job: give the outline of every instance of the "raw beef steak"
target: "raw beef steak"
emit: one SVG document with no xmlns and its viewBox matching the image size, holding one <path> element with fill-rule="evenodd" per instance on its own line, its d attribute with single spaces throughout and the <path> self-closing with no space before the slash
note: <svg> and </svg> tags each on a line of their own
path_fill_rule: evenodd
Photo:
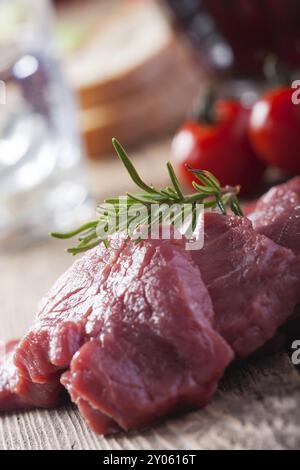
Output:
<svg viewBox="0 0 300 470">
<path fill-rule="evenodd" d="M 253 227 L 259 232 L 267 236 L 279 244 L 292 250 L 297 254 L 300 254 L 300 177 L 298 176 L 283 184 L 273 187 L 263 196 L 259 199 L 253 212 L 249 216 L 253 223 Z"/>
<path fill-rule="evenodd" d="M 274 336 L 278 327 L 284 323 L 292 313 L 294 307 L 300 299 L 300 259 L 294 255 L 292 251 L 281 247 L 268 238 L 256 232 L 248 219 L 235 216 L 226 216 L 215 213 L 205 213 L 204 218 L 204 245 L 203 249 L 191 252 L 211 296 L 215 312 L 215 327 L 231 346 L 238 356 L 246 356 L 253 352 Z"/>
<path fill-rule="evenodd" d="M 180 408 L 190 408 L 204 405 L 210 399 L 225 368 L 233 356 L 231 349 L 211 325 L 214 315 L 211 301 L 198 269 L 194 264 L 183 240 L 153 240 L 135 244 L 123 237 L 113 237 L 109 250 L 99 246 L 81 258 L 59 279 L 43 302 L 34 325 L 16 348 L 14 359 L 20 379 L 37 384 L 44 390 L 51 384 L 58 383 L 58 378 L 63 372 L 62 381 L 93 429 L 102 434 L 109 433 L 120 428 L 125 429 L 146 425 L 164 414 Z"/>
<path fill-rule="evenodd" d="M 57 379 L 56 380 L 52 380 L 45 384 L 36 384 L 19 374 L 17 369 L 13 362 L 14 354 L 18 341 L 11 341 L 6 344 L 5 350 L 0 358 L 0 409 L 10 410 L 20 408 L 43 407 L 49 408 L 57 405 L 60 401 L 62 391 Z"/>
</svg>

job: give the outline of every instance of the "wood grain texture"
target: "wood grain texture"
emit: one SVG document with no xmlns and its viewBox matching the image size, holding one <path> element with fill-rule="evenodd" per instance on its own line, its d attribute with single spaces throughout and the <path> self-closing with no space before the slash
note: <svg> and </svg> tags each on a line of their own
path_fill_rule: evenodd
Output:
<svg viewBox="0 0 300 470">
<path fill-rule="evenodd" d="M 213 449 L 298 449 L 300 445 L 300 378 L 285 354 L 277 354 L 276 356 L 250 363 L 246 366 L 236 368 L 228 373 L 214 399 L 205 409 L 166 419 L 149 429 L 108 438 L 98 437 L 90 431 L 76 409 L 70 405 L 54 410 L 45 410 L 2 414 L 0 425 L 0 449 L 29 449 L 33 450 L 60 449 L 114 449 Z"/>
<path fill-rule="evenodd" d="M 185 449 L 300 449 L 300 377 L 285 353 L 267 358 L 248 362 L 246 365 L 231 368 L 226 375 L 212 403 L 202 410 L 167 419 L 147 430 L 105 438 L 97 436 L 90 431 L 76 409 L 70 405 L 54 410 L 36 410 L 27 412 L 7 413 L 0 414 L 0 449 Z M 49 241 L 30 249 L 0 253 L 1 280 L 0 287 L 0 324 L 1 328 L 0 339 L 5 340 L 22 335 L 32 320 L 38 301 L 56 279 L 72 262 L 72 258 L 64 252 L 64 243 L 55 241 Z M 148 172 L 149 177 L 160 181 L 165 177 L 159 171 L 161 159 L 165 160 L 166 152 L 157 152 L 151 168 L 145 157 L 147 153 L 139 157 L 143 175 Z M 100 197 L 109 191 L 110 173 L 106 163 L 97 168 L 99 178 L 94 171 L 94 179 L 104 183 L 97 186 Z M 122 192 L 123 177 L 122 168 L 117 178 Z"/>
</svg>

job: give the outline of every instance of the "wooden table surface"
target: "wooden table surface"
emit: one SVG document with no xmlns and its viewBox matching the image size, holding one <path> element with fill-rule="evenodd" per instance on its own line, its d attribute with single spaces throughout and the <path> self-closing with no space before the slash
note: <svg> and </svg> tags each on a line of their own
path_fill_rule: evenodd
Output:
<svg viewBox="0 0 300 470">
<path fill-rule="evenodd" d="M 109 438 L 99 437 L 90 431 L 76 409 L 71 404 L 55 410 L 37 410 L 25 412 L 5 413 L 0 414 L 0 449 L 204 449 L 293 449 L 300 448 L 300 376 L 291 363 L 287 355 L 283 352 L 229 370 L 213 400 L 205 409 L 164 420 L 149 429 Z M 0 287 L 1 309 L 0 313 L 1 339 L 5 340 L 22 335 L 32 320 L 38 301 L 56 279 L 72 262 L 72 258 L 64 252 L 64 243 L 48 240 L 30 248 L 0 253 L 1 279 Z M 120 191 L 128 190 L 128 180 L 118 162 L 114 159 L 92 167 L 92 185 L 99 198 L 110 193 L 112 187 L 118 187 Z M 161 164 L 168 154 L 169 143 L 138 152 L 134 157 L 139 168 L 148 181 L 160 183 L 164 181 L 165 175 L 161 170 Z M 150 161 L 149 152 L 153 155 Z"/>
</svg>

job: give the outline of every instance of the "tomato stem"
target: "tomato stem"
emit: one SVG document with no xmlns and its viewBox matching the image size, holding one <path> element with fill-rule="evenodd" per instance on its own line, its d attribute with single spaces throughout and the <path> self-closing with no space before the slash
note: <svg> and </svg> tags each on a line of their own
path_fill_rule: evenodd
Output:
<svg viewBox="0 0 300 470">
<path fill-rule="evenodd" d="M 197 122 L 204 124 L 210 125 L 213 124 L 217 121 L 216 117 L 215 108 L 215 104 L 217 96 L 214 87 L 210 86 L 205 94 L 201 103 L 200 108 L 197 113 Z"/>
<path fill-rule="evenodd" d="M 263 69 L 265 77 L 268 83 L 272 86 L 289 86 L 291 82 L 291 77 L 292 73 L 290 69 L 286 64 L 279 60 L 279 59 L 276 55 L 272 54 L 266 56 Z"/>
</svg>

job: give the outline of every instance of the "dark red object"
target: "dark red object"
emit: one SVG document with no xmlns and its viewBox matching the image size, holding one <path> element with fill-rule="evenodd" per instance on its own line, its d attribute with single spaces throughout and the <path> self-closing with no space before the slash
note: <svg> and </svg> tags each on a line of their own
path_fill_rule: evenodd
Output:
<svg viewBox="0 0 300 470">
<path fill-rule="evenodd" d="M 249 215 L 255 229 L 259 232 L 267 236 L 279 244 L 292 250 L 296 255 L 300 255 L 300 177 L 295 177 L 287 182 L 276 186 L 272 188 L 256 202 Z M 286 344 L 290 347 L 294 339 L 300 338 L 300 308 L 299 303 L 292 316 L 284 328 L 284 333 L 286 338 Z"/>
<path fill-rule="evenodd" d="M 232 357 L 231 351 L 218 334 L 212 329 L 213 311 L 211 302 L 198 270 L 191 260 L 190 253 L 184 249 L 184 241 L 160 240 L 150 240 L 135 247 L 130 240 L 126 242 L 114 263 L 109 276 L 99 288 L 104 318 L 100 314 L 92 314 L 88 323 L 93 325 L 93 339 L 85 344 L 72 360 L 70 370 L 61 378 L 75 402 L 80 401 L 80 408 L 93 430 L 101 433 L 121 428 L 126 430 L 146 425 L 170 410 L 203 406 L 209 399 L 216 388 L 218 380 Z M 103 416 L 91 414 L 92 410 L 100 412 Z"/>
<path fill-rule="evenodd" d="M 240 358 L 249 355 L 275 335 L 278 328 L 289 318 L 300 299 L 300 257 L 253 229 L 250 221 L 245 218 L 206 212 L 204 216 L 204 247 L 197 251 L 187 251 L 184 239 L 147 240 L 136 245 L 123 234 L 112 236 L 108 250 L 101 245 L 84 255 L 58 280 L 43 301 L 33 326 L 21 341 L 9 343 L 5 356 L 0 360 L 0 410 L 38 406 L 48 407 L 58 405 L 60 396 L 65 387 L 92 429 L 100 435 L 147 425 L 161 416 L 176 410 L 202 406 L 209 401 L 226 367 L 233 358 L 233 350 Z M 293 190 L 300 192 L 300 179 L 291 181 L 289 203 L 293 202 Z M 276 202 L 283 205 L 282 218 L 287 208 L 284 197 L 285 191 L 281 188 Z M 293 213 L 287 209 L 287 224 Z"/>
<path fill-rule="evenodd" d="M 274 90 L 264 95 L 254 106 L 251 113 L 250 122 L 249 133 L 252 144 L 256 151 L 265 163 L 279 168 L 293 174 L 300 173 L 300 105 L 293 102 L 293 97 L 295 94 L 295 90 L 291 88 L 283 87 Z"/>
<path fill-rule="evenodd" d="M 300 259 L 294 255 L 292 251 L 278 245 L 268 238 L 256 232 L 248 219 L 235 216 L 225 216 L 215 213 L 206 213 L 204 217 L 204 247 L 200 250 L 192 251 L 193 258 L 200 270 L 203 279 L 211 297 L 215 313 L 214 327 L 226 340 L 238 356 L 245 357 L 252 353 L 274 336 L 279 326 L 285 323 L 292 313 L 295 306 L 300 301 Z"/>
<path fill-rule="evenodd" d="M 273 53 L 283 62 L 293 67 L 298 67 L 300 63 L 300 0 L 191 0 L 187 1 L 179 0 L 165 0 L 169 6 L 175 19 L 176 26 L 183 30 L 194 46 L 200 57 L 201 63 L 206 65 L 210 70 L 218 73 L 231 72 L 239 76 L 262 75 L 265 56 Z M 227 61 L 223 59 L 227 56 Z"/>
<path fill-rule="evenodd" d="M 21 375 L 15 366 L 14 361 L 15 352 L 19 342 L 14 340 L 8 342 L 0 358 L 0 409 L 7 410 L 36 407 L 41 408 L 50 408 L 58 405 L 62 397 L 62 390 L 59 384 L 57 377 L 51 378 L 45 384 L 34 383 L 26 377 Z"/>
<path fill-rule="evenodd" d="M 215 103 L 215 122 L 211 123 L 199 122 L 188 122 L 182 126 L 174 138 L 172 147 L 173 151 L 174 161 L 183 180 L 191 185 L 192 181 L 196 180 L 192 173 L 187 170 L 187 164 L 196 169 L 209 170 L 219 179 L 222 185 L 240 185 L 243 194 L 253 191 L 260 183 L 264 170 L 264 166 L 256 156 L 250 144 L 247 132 L 250 111 L 243 107 L 238 101 L 220 100 Z"/>
<path fill-rule="evenodd" d="M 63 372 L 62 381 L 92 428 L 98 433 L 105 434 L 121 429 L 128 429 L 148 424 L 162 415 L 176 409 L 198 407 L 204 405 L 210 399 L 225 368 L 234 356 L 231 349 L 212 326 L 214 312 L 208 292 L 183 240 L 148 240 L 137 245 L 117 235 L 112 241 L 109 249 L 100 246 L 89 252 L 75 263 L 57 282 L 44 300 L 34 325 L 17 347 L 13 355 L 18 378 L 43 390 L 43 403 L 54 396 L 52 391 L 47 395 L 47 387 L 55 381 L 56 389 L 60 384 L 60 377 Z M 0 409 L 7 409 L 6 398 L 2 402 L 0 389 Z M 19 400 L 24 398 L 24 388 L 19 388 Z M 7 392 L 13 392 L 12 385 L 7 384 Z M 8 372 L 3 364 L 3 377 Z"/>
<path fill-rule="evenodd" d="M 286 183 L 273 187 L 263 196 L 259 199 L 253 211 L 249 216 L 253 222 L 254 228 L 259 232 L 266 235 L 277 243 L 294 251 L 295 254 L 300 254 L 300 177 L 295 177 Z"/>
</svg>

